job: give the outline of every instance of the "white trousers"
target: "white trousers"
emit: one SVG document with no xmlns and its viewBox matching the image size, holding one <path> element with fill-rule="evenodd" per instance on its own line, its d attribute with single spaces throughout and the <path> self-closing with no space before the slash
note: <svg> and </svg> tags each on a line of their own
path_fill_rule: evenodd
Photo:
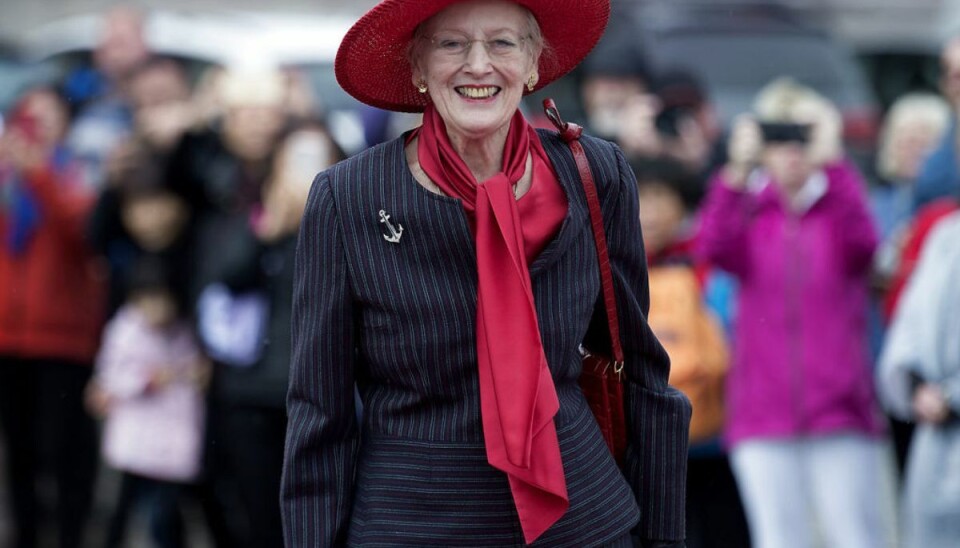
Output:
<svg viewBox="0 0 960 548">
<path fill-rule="evenodd" d="M 742 442 L 731 451 L 731 463 L 743 501 L 751 534 L 753 548 L 808 548 L 819 546 L 830 548 L 884 548 L 889 546 L 893 527 L 890 521 L 893 512 L 891 470 L 886 442 L 869 438 L 861 434 L 845 434 L 818 437 L 775 440 L 754 440 Z"/>
</svg>

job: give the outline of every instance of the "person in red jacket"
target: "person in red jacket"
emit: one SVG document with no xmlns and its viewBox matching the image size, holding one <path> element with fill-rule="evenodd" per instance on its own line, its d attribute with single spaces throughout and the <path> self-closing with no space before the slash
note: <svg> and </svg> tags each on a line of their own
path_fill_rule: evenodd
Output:
<svg viewBox="0 0 960 548">
<path fill-rule="evenodd" d="M 15 529 L 14 547 L 37 546 L 41 505 L 34 489 L 41 465 L 50 463 L 56 484 L 56 507 L 51 514 L 56 518 L 60 547 L 80 546 L 89 509 L 97 455 L 94 422 L 83 410 L 82 395 L 98 345 L 105 301 L 105 281 L 94 255 L 84 243 L 84 226 L 95 196 L 83 183 L 67 152 L 60 144 L 68 123 L 68 106 L 53 89 L 39 88 L 27 91 L 6 119 L 6 126 L 0 138 L 0 416 Z"/>
</svg>

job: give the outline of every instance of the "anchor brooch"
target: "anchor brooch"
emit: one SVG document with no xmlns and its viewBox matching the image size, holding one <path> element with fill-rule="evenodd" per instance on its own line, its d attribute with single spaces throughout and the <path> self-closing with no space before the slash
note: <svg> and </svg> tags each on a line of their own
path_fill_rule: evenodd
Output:
<svg viewBox="0 0 960 548">
<path fill-rule="evenodd" d="M 397 243 L 399 242 L 403 232 L 403 227 L 399 224 L 395 227 L 390 221 L 390 216 L 383 210 L 379 210 L 380 222 L 385 224 L 391 235 L 384 234 L 382 235 L 386 241 L 393 243 Z"/>
</svg>

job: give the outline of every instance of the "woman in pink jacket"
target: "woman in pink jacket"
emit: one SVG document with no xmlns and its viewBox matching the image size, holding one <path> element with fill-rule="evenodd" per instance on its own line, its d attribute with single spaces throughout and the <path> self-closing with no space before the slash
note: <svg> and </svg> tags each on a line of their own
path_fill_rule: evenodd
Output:
<svg viewBox="0 0 960 548">
<path fill-rule="evenodd" d="M 818 529 L 829 547 L 866 548 L 885 546 L 882 481 L 885 459 L 881 416 L 877 413 L 866 346 L 867 275 L 878 239 L 868 212 L 859 172 L 841 156 L 839 118 L 831 104 L 811 90 L 788 80 L 777 80 L 760 92 L 755 107 L 758 121 L 746 116 L 736 122 L 731 139 L 729 163 L 716 175 L 703 210 L 698 250 L 702 257 L 737 276 L 740 286 L 733 361 L 727 385 L 728 419 L 726 435 L 738 484 L 743 496 L 755 548 L 815 546 Z"/>
</svg>

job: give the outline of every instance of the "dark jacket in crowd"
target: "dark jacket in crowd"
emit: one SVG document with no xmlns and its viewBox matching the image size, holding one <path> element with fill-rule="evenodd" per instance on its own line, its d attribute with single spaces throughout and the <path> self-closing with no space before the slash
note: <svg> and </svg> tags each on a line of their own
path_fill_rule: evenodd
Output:
<svg viewBox="0 0 960 548">
<path fill-rule="evenodd" d="M 212 394 L 218 401 L 281 408 L 285 405 L 290 339 L 289 331 L 292 284 L 293 238 L 269 245 L 259 242 L 252 232 L 250 220 L 260 201 L 261 187 L 267 175 L 266 170 L 251 172 L 225 147 L 221 138 L 211 130 L 187 135 L 173 153 L 168 170 L 168 179 L 177 181 L 177 187 L 184 189 L 194 209 L 194 221 L 191 228 L 193 253 L 190 297 L 195 304 L 204 290 L 212 284 L 222 284 L 237 294 L 254 291 L 261 293 L 268 301 L 267 325 L 262 341 L 262 352 L 256 364 L 242 368 L 219 363 L 213 379 Z"/>
<path fill-rule="evenodd" d="M 239 295 L 251 292 L 259 293 L 267 302 L 266 324 L 260 344 L 260 356 L 256 363 L 248 367 L 221 367 L 213 385 L 214 394 L 220 401 L 277 408 L 284 408 L 288 383 L 291 339 L 290 330 L 293 284 L 293 267 L 296 239 L 293 235 L 272 243 L 261 242 L 253 233 L 246 218 L 233 216 L 222 220 L 217 229 L 219 235 L 216 256 L 216 271 L 211 271 L 210 283 L 221 283 L 233 293 Z"/>
</svg>

